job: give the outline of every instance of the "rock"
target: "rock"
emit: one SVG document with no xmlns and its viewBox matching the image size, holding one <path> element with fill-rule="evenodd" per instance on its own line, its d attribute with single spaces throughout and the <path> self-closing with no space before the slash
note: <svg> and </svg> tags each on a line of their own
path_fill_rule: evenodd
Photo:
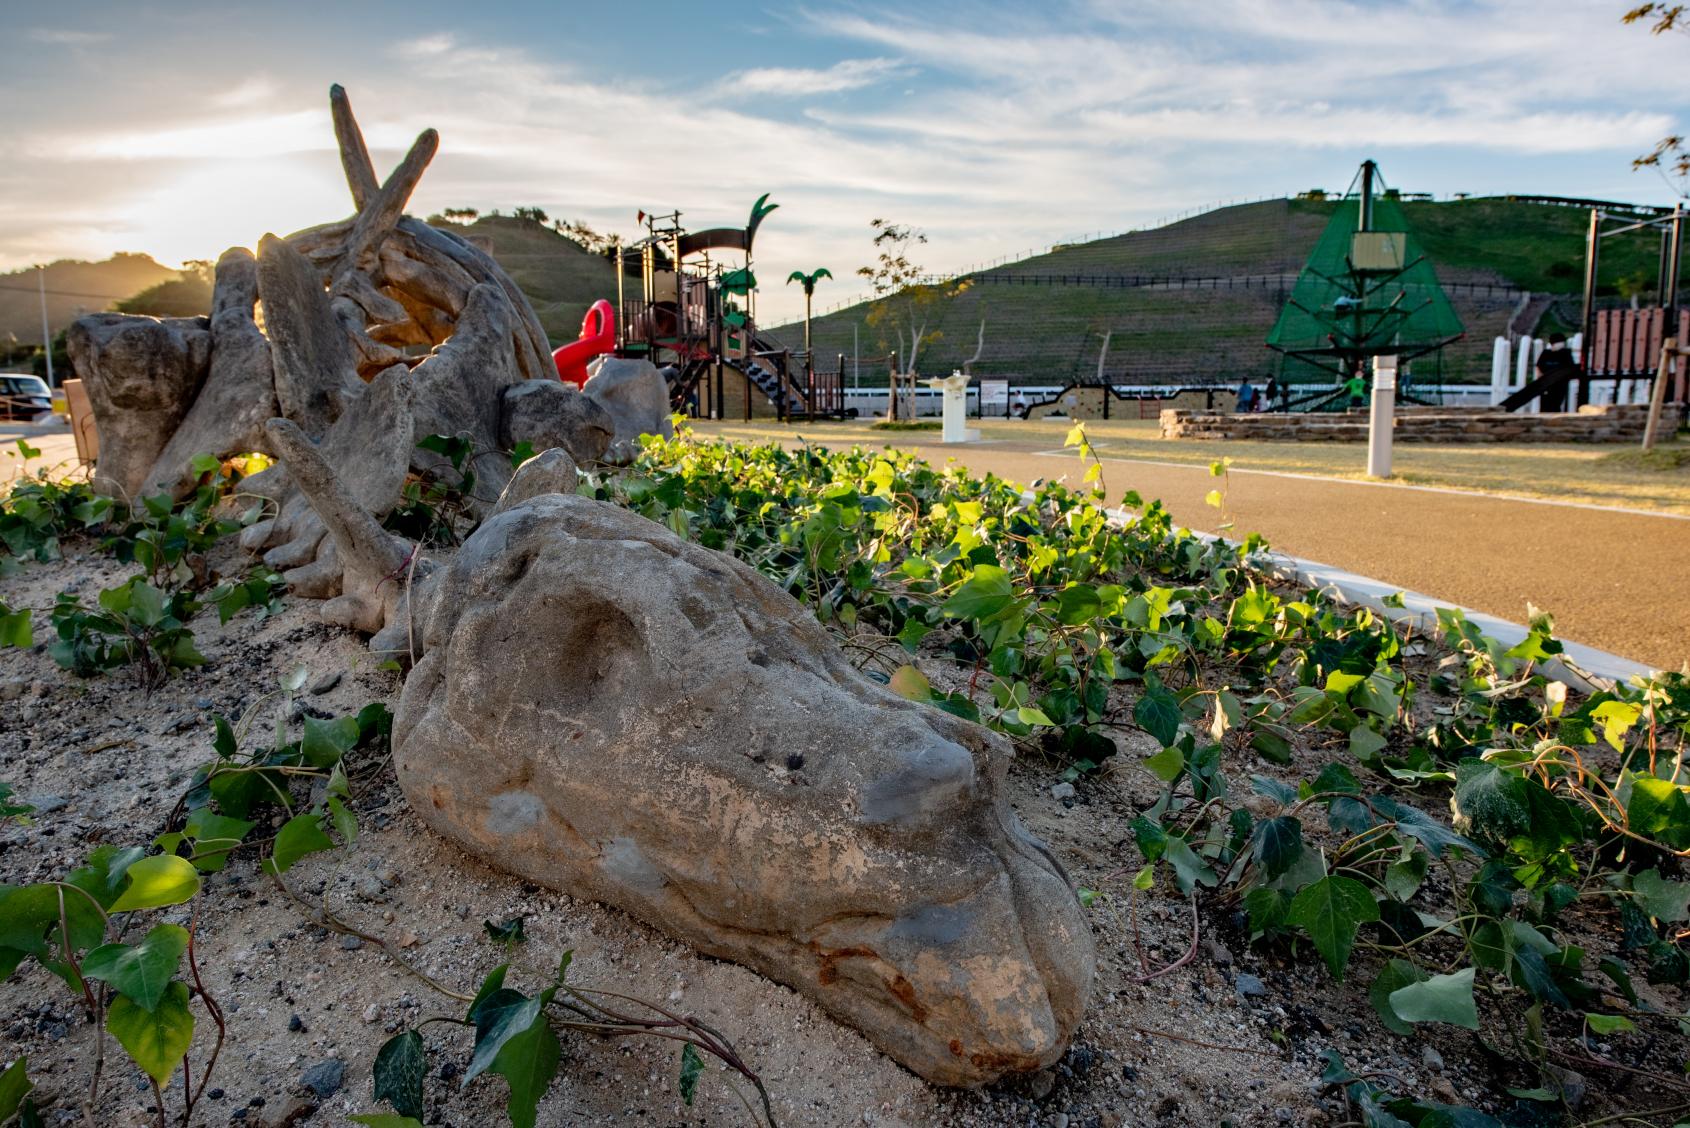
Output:
<svg viewBox="0 0 1690 1128">
<path fill-rule="evenodd" d="M 344 1064 L 340 1059 L 329 1058 L 307 1069 L 301 1076 L 300 1085 L 314 1093 L 321 1099 L 326 1099 L 340 1090 L 344 1077 Z"/>
<path fill-rule="evenodd" d="M 331 467 L 346 496 L 364 513 L 376 519 L 390 512 L 399 502 L 411 455 L 411 388 L 405 367 L 397 365 L 376 377 L 365 391 L 328 430 L 314 450 L 325 465 Z M 288 569 L 283 576 L 300 596 L 327 599 L 344 593 L 344 562 L 332 556 L 323 540 L 327 531 L 323 519 L 292 474 L 286 458 L 273 472 L 286 477 L 286 491 L 281 495 L 279 518 L 256 523 L 242 531 L 240 544 L 251 552 L 268 547 L 263 559 L 271 568 Z M 265 446 L 280 459 L 284 454 L 267 428 Z"/>
<path fill-rule="evenodd" d="M 331 671 L 317 678 L 309 687 L 308 692 L 312 695 L 322 695 L 331 691 L 339 685 L 343 676 L 341 671 Z"/>
<path fill-rule="evenodd" d="M 1075 1077 L 1083 1077 L 1090 1073 L 1099 1060 L 1099 1053 L 1090 1046 L 1083 1043 L 1076 1043 L 1071 1046 L 1065 1059 L 1065 1063 Z"/>
<path fill-rule="evenodd" d="M 274 419 L 265 428 L 271 445 L 302 490 L 304 501 L 320 519 L 336 549 L 331 565 L 340 571 L 339 595 L 325 602 L 319 613 L 324 621 L 368 632 L 379 630 L 393 615 L 402 591 L 411 549 L 408 543 L 387 533 L 358 502 L 299 428 L 288 420 Z"/>
<path fill-rule="evenodd" d="M 1028 1088 L 1030 1096 L 1035 1100 L 1042 1100 L 1049 1096 L 1054 1089 L 1057 1080 L 1055 1072 L 1050 1069 L 1040 1069 L 1032 1074 L 1028 1079 Z"/>
<path fill-rule="evenodd" d="M 1262 980 L 1254 974 L 1240 971 L 1235 978 L 1234 987 L 1237 993 L 1243 997 L 1260 997 L 1266 994 L 1266 987 Z"/>
<path fill-rule="evenodd" d="M 284 1101 L 270 1117 L 262 1122 L 263 1128 L 293 1128 L 307 1121 L 319 1108 L 311 1098 L 295 1095 Z"/>
<path fill-rule="evenodd" d="M 655 366 L 650 361 L 605 356 L 595 362 L 582 392 L 606 408 L 614 423 L 612 441 L 604 456 L 605 461 L 621 465 L 632 460 L 638 450 L 638 440 L 641 435 L 654 434 L 667 438 L 673 435 L 668 387 Z"/>
<path fill-rule="evenodd" d="M 1423 1067 L 1432 1071 L 1441 1072 L 1445 1067 L 1445 1062 L 1438 1050 L 1428 1045 L 1423 1047 L 1421 1057 Z"/>
<path fill-rule="evenodd" d="M 1211 961 L 1218 967 L 1229 967 L 1233 962 L 1233 957 L 1229 949 L 1218 941 L 1211 939 L 1206 942 Z"/>
<path fill-rule="evenodd" d="M 9 679 L 0 683 L 0 701 L 9 701 L 16 700 L 24 696 L 29 687 L 28 679 Z"/>
<path fill-rule="evenodd" d="M 417 448 L 416 443 L 433 434 L 468 438 L 473 451 L 464 468 L 474 470 L 478 484 L 469 507 L 482 516 L 512 475 L 508 453 L 501 445 L 504 392 L 524 379 L 510 348 L 512 309 L 500 286 L 484 282 L 473 289 L 452 336 L 412 370 L 414 432 L 409 456 L 411 469 L 453 483 L 460 474 L 443 455 Z"/>
<path fill-rule="evenodd" d="M 554 448 L 544 451 L 525 461 L 517 470 L 495 506 L 494 514 L 502 512 L 542 494 L 574 494 L 578 483 L 577 466 L 566 451 Z"/>
<path fill-rule="evenodd" d="M 306 1031 L 306 1027 L 298 1013 L 290 1015 L 288 1023 L 288 1031 L 297 1033 Z"/>
<path fill-rule="evenodd" d="M 561 447 L 579 464 L 595 462 L 602 458 L 614 437 L 615 421 L 600 402 L 568 383 L 555 380 L 528 380 L 505 389 L 500 437 L 504 448 L 514 449 L 524 441 L 536 452 Z"/>
<path fill-rule="evenodd" d="M 68 804 L 68 800 L 61 796 L 50 794 L 43 794 L 29 797 L 23 801 L 34 808 L 33 815 L 43 815 L 53 813 L 66 808 Z"/>
<path fill-rule="evenodd" d="M 381 1014 L 380 1007 L 376 1004 L 372 1003 L 367 1006 L 362 1014 L 362 1021 L 366 1024 L 372 1024 L 380 1020 Z"/>
<path fill-rule="evenodd" d="M 363 945 L 363 941 L 359 936 L 347 935 L 342 937 L 340 947 L 344 950 L 359 950 Z"/>
<path fill-rule="evenodd" d="M 266 234 L 259 243 L 257 280 L 271 352 L 276 401 L 283 416 L 295 422 L 310 438 L 319 439 L 363 389 L 351 347 L 331 307 L 319 273 L 288 241 Z"/>
<path fill-rule="evenodd" d="M 573 495 L 543 494 L 489 518 L 443 571 L 395 717 L 394 764 L 410 805 L 428 824 L 484 860 L 572 896 L 616 905 L 713 956 L 742 963 L 805 994 L 919 1075 L 942 1084 L 977 1085 L 1060 1060 L 1088 1000 L 1096 967 L 1090 932 L 1071 882 L 1049 851 L 1026 832 L 1001 794 L 1011 749 L 985 728 L 902 698 L 858 673 L 807 610 L 745 564 L 698 546 L 625 509 Z M 792 751 L 804 756 L 804 787 L 793 786 L 783 763 Z"/>
<path fill-rule="evenodd" d="M 277 414 L 270 343 L 256 325 L 253 312 L 257 298 L 257 263 L 249 249 L 238 247 L 225 251 L 216 265 L 210 324 L 210 359 L 207 377 L 187 413 L 151 467 L 142 488 L 143 497 L 162 492 L 179 499 L 189 493 L 198 477 L 187 468 L 192 459 L 204 453 L 222 459 L 262 448 L 262 423 Z"/>
<path fill-rule="evenodd" d="M 1072 783 L 1066 782 L 1061 782 L 1050 787 L 1050 795 L 1058 801 L 1075 799 L 1076 791 Z"/>
<path fill-rule="evenodd" d="M 1547 1068 L 1550 1075 L 1568 1108 L 1576 1112 L 1585 1102 L 1587 1095 L 1587 1084 L 1585 1078 L 1576 1071 L 1551 1064 Z"/>
<path fill-rule="evenodd" d="M 212 339 L 207 318 L 155 318 L 102 312 L 77 319 L 67 333 L 67 347 L 76 372 L 89 395 L 100 440 L 95 485 L 104 494 L 130 500 L 138 496 L 151 469 L 188 412 L 208 373 Z"/>
</svg>

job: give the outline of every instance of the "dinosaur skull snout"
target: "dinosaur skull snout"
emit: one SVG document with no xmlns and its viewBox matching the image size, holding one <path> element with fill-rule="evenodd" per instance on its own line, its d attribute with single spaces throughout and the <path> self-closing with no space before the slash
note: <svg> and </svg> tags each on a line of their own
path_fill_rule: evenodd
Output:
<svg viewBox="0 0 1690 1128">
<path fill-rule="evenodd" d="M 551 493 L 499 513 L 468 540 L 443 576 L 425 632 L 425 653 L 406 685 L 396 722 L 395 764 L 412 803 L 435 827 L 489 860 L 544 884 L 614 904 L 714 955 L 740 962 L 803 992 L 916 1072 L 941 1083 L 973 1085 L 1059 1058 L 1083 1010 L 1095 967 L 1090 937 L 1071 885 L 1047 850 L 1027 835 L 999 796 L 1008 750 L 985 729 L 903 700 L 857 673 L 806 610 L 741 563 L 685 542 L 626 509 Z"/>
</svg>

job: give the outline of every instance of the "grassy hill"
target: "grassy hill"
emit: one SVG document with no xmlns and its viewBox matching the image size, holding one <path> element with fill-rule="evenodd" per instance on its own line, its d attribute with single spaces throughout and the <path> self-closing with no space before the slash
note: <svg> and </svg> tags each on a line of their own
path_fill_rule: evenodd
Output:
<svg viewBox="0 0 1690 1128">
<path fill-rule="evenodd" d="M 979 322 L 986 320 L 986 349 L 975 373 L 1034 383 L 1062 383 L 1094 374 L 1103 332 L 1112 333 L 1105 373 L 1118 382 L 1234 381 L 1245 372 L 1262 377 L 1274 370 L 1275 356 L 1262 344 L 1306 258 L 1338 203 L 1334 201 L 1276 200 L 1218 209 L 1164 227 L 1065 247 L 982 272 L 971 287 L 932 311 L 931 326 L 942 334 L 919 358 L 924 373 L 946 373 L 974 351 Z M 1488 380 L 1491 343 L 1521 306 L 1521 291 L 1575 295 L 1580 284 L 1587 213 L 1583 208 L 1483 198 L 1448 202 L 1408 202 L 1403 206 L 1466 327 L 1467 337 L 1446 352 L 1444 380 Z M 554 345 L 574 339 L 588 305 L 616 293 L 614 266 L 540 222 L 488 215 L 456 231 L 486 246 L 528 295 Z M 55 332 L 84 312 L 109 308 L 115 301 L 180 276 L 144 255 L 119 255 L 103 263 L 61 262 L 48 267 L 49 303 Z M 867 306 L 859 305 L 815 319 L 814 336 L 818 356 L 850 355 L 856 327 L 866 380 L 884 381 L 890 335 L 866 324 Z M 1642 234 L 1607 241 L 1601 281 L 1607 293 L 1654 276 L 1659 248 L 1655 237 Z M 9 332 L 26 342 L 40 336 L 34 271 L 0 276 L 0 341 Z M 1216 279 L 1209 288 L 1109 288 L 1045 283 L 1050 276 L 1079 278 L 1139 276 Z M 1553 304 L 1539 299 L 1526 316 L 1576 317 L 1576 300 Z M 795 346 L 803 338 L 800 324 L 773 329 L 772 336 Z"/>
<path fill-rule="evenodd" d="M 934 309 L 931 326 L 943 334 L 919 358 L 922 372 L 946 373 L 973 353 L 980 321 L 986 320 L 986 347 L 975 374 L 1035 383 L 1060 383 L 1094 374 L 1104 331 L 1112 333 L 1105 374 L 1120 382 L 1231 381 L 1246 373 L 1265 378 L 1277 360 L 1263 343 L 1297 274 L 1338 204 L 1334 201 L 1277 200 L 1218 209 L 1165 227 L 1069 246 L 982 272 L 967 290 Z M 1549 204 L 1487 199 L 1444 202 L 1408 202 L 1404 208 L 1466 328 L 1466 337 L 1446 351 L 1443 380 L 1488 380 L 1492 338 L 1503 333 L 1525 290 L 1573 295 L 1580 286 L 1587 210 Z M 812 333 L 820 357 L 851 352 L 854 327 L 861 345 L 864 376 L 883 381 L 892 336 L 868 325 L 866 304 L 816 318 Z M 1645 234 L 1607 241 L 1601 280 L 1606 291 L 1655 275 L 1659 241 Z M 1033 281 L 1052 278 L 1141 276 L 1220 279 L 1215 288 L 1111 288 Z M 1533 320 L 1552 307 L 1558 315 L 1576 317 L 1576 301 L 1553 306 L 1540 300 L 1527 310 Z M 801 324 L 775 328 L 772 335 L 788 343 L 802 341 Z M 1438 375 L 1421 367 L 1422 379 Z"/>
<path fill-rule="evenodd" d="M 524 218 L 484 216 L 469 226 L 451 226 L 456 233 L 482 241 L 528 297 L 554 346 L 577 338 L 584 315 L 591 304 L 600 299 L 616 300 L 615 265 L 606 258 L 590 253 L 545 225 Z M 636 291 L 639 284 L 637 274 L 632 280 Z"/>
<path fill-rule="evenodd" d="M 102 262 L 63 260 L 49 264 L 46 269 L 47 307 L 52 333 L 57 333 L 83 314 L 107 309 L 118 299 L 126 298 L 148 287 L 180 277 L 177 271 L 164 267 L 147 255 L 122 253 Z M 41 333 L 41 312 L 37 270 L 31 268 L 0 275 L 0 342 L 12 335 L 22 342 L 39 344 Z"/>
</svg>

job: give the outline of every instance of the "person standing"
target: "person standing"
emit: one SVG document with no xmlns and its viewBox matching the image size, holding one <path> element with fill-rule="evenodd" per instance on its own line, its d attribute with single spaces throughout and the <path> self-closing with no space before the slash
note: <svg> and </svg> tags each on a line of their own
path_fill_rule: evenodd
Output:
<svg viewBox="0 0 1690 1128">
<path fill-rule="evenodd" d="M 1360 370 L 1355 368 L 1343 386 L 1346 397 L 1346 410 L 1356 410 L 1366 406 L 1366 382 Z"/>
<path fill-rule="evenodd" d="M 1238 389 L 1235 410 L 1240 413 L 1248 413 L 1254 410 L 1256 391 L 1248 376 L 1244 376 Z"/>
<path fill-rule="evenodd" d="M 1537 360 L 1535 367 L 1540 378 L 1554 380 L 1553 384 L 1547 385 L 1540 398 L 1540 410 L 1546 412 L 1560 412 L 1566 409 L 1566 399 L 1571 380 L 1579 374 L 1579 364 L 1568 347 L 1566 335 L 1554 332 L 1547 339 L 1547 345 Z"/>
<path fill-rule="evenodd" d="M 1264 396 L 1265 403 L 1264 410 L 1270 411 L 1274 410 L 1274 404 L 1281 394 L 1281 387 L 1276 376 L 1271 375 L 1265 387 Z"/>
</svg>

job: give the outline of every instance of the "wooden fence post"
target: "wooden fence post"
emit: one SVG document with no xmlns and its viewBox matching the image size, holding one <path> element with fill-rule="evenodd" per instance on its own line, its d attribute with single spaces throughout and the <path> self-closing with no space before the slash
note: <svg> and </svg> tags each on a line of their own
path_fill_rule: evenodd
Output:
<svg viewBox="0 0 1690 1128">
<path fill-rule="evenodd" d="M 1642 445 L 1643 452 L 1651 451 L 1655 445 L 1668 381 L 1678 349 L 1677 338 L 1667 337 L 1662 342 L 1658 371 L 1652 387 L 1649 407 Z"/>
</svg>

